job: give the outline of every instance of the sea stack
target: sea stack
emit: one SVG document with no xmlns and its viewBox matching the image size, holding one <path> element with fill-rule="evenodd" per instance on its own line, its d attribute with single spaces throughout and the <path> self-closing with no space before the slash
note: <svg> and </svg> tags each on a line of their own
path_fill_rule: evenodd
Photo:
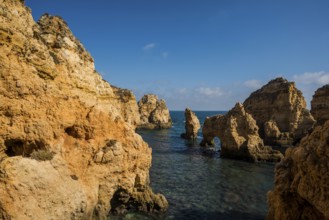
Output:
<svg viewBox="0 0 329 220">
<path fill-rule="evenodd" d="M 0 7 L 0 125 L 0 219 L 106 219 L 109 214 L 136 210 L 150 212 L 157 212 L 165 210 L 168 204 L 163 195 L 153 193 L 150 187 L 149 170 L 151 163 L 151 149 L 134 130 L 140 119 L 129 113 L 138 111 L 134 95 L 130 91 L 110 86 L 95 70 L 93 59 L 69 29 L 65 21 L 59 17 L 44 14 L 36 24 L 33 20 L 30 9 L 24 6 L 24 1 L 14 0 L 2 0 Z"/>
<path fill-rule="evenodd" d="M 329 121 L 328 121 L 321 126 L 317 126 L 311 134 L 301 140 L 298 146 L 287 149 L 284 159 L 276 166 L 275 175 L 275 185 L 273 190 L 268 193 L 269 212 L 267 218 L 269 220 L 279 220 L 284 219 L 288 220 L 303 219 L 329 219 L 329 201 L 328 203 L 329 193 L 328 187 L 329 179 Z"/>
<path fill-rule="evenodd" d="M 242 104 L 237 103 L 233 109 L 232 109 L 224 115 L 219 115 L 206 118 L 202 130 L 204 139 L 202 140 L 201 145 L 204 146 L 213 145 L 213 141 L 214 137 L 219 137 L 221 144 L 221 157 L 244 160 L 255 162 L 260 161 L 278 162 L 284 157 L 279 151 L 273 150 L 270 147 L 264 146 L 263 141 L 259 136 L 256 122 L 251 115 L 246 112 Z"/>
<path fill-rule="evenodd" d="M 309 130 L 313 127 L 315 120 L 306 108 L 306 102 L 301 91 L 296 88 L 294 82 L 290 82 L 285 79 L 280 77 L 271 81 L 260 89 L 252 93 L 243 103 L 245 109 L 256 121 L 259 128 L 259 133 L 265 144 L 270 145 L 283 145 L 290 146 L 297 142 L 308 133 Z"/>
<path fill-rule="evenodd" d="M 329 121 L 329 86 L 328 84 L 316 90 L 312 100 L 311 103 L 311 113 L 316 121 L 316 125 L 323 125 L 328 119 Z"/>
<path fill-rule="evenodd" d="M 191 109 L 187 108 L 185 110 L 185 133 L 181 134 L 181 137 L 185 139 L 192 140 L 196 140 L 197 138 L 197 134 L 200 128 L 200 123 L 197 117 L 193 111 Z"/>
<path fill-rule="evenodd" d="M 157 96 L 153 94 L 146 94 L 139 100 L 138 104 L 140 116 L 140 123 L 137 128 L 144 129 L 159 129 L 170 128 L 172 125 L 172 123 L 169 111 L 164 100 L 159 100 Z"/>
</svg>

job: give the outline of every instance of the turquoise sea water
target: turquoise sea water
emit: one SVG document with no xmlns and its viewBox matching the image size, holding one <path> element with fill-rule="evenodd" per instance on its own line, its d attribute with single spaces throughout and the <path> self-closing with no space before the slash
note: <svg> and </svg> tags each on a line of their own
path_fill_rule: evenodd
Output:
<svg viewBox="0 0 329 220">
<path fill-rule="evenodd" d="M 213 219 L 234 220 L 239 219 L 243 220 L 260 219 L 264 219 L 268 210 L 266 194 L 273 187 L 274 175 L 274 164 L 258 164 L 220 158 L 219 146 L 209 151 L 199 145 L 202 135 L 200 130 L 198 140 L 194 142 L 185 140 L 180 138 L 180 134 L 184 132 L 184 112 L 180 111 L 172 111 L 171 115 L 173 122 L 173 126 L 171 129 L 150 131 L 143 130 L 138 132 L 151 147 L 153 151 L 152 160 L 152 167 L 150 172 L 151 186 L 155 192 L 160 192 L 165 195 L 169 203 L 169 207 L 168 212 L 160 216 L 145 216 L 133 214 L 129 214 L 121 219 Z M 214 115 L 222 112 L 196 112 L 199 119 L 202 124 L 206 116 Z"/>
</svg>

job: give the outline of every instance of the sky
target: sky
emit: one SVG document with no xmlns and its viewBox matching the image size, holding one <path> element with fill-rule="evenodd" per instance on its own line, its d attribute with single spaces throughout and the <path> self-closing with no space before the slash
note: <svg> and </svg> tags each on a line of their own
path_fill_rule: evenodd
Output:
<svg viewBox="0 0 329 220">
<path fill-rule="evenodd" d="M 72 31 L 94 58 L 96 69 L 110 84 L 132 90 L 139 100 L 143 94 L 153 93 L 165 100 L 170 110 L 184 110 L 187 106 L 194 110 L 230 110 L 236 102 L 242 102 L 254 91 L 272 79 L 280 76 L 296 83 L 297 88 L 302 91 L 308 105 L 316 89 L 329 82 L 329 0 L 102 0 L 84 1 L 26 0 L 25 4 L 31 8 L 35 21 L 44 13 L 61 16 L 68 24 Z"/>
</svg>

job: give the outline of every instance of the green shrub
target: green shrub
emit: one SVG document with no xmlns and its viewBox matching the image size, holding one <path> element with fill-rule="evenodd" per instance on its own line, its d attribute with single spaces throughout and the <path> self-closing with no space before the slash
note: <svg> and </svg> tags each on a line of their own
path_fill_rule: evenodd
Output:
<svg viewBox="0 0 329 220">
<path fill-rule="evenodd" d="M 39 151 L 35 151 L 31 154 L 31 158 L 36 160 L 41 161 L 52 160 L 55 154 L 54 152 L 50 152 L 47 150 L 37 150 Z"/>
</svg>

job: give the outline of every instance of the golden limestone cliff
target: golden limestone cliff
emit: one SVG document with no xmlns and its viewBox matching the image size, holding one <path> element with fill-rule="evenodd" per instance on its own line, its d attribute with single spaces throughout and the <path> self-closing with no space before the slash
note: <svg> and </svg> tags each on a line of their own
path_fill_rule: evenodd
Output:
<svg viewBox="0 0 329 220">
<path fill-rule="evenodd" d="M 280 220 L 311 219 L 322 220 L 329 219 L 329 177 L 328 173 L 329 167 L 329 120 L 324 125 L 315 127 L 314 131 L 309 135 L 302 139 L 298 146 L 287 149 L 284 159 L 277 165 L 275 173 L 275 186 L 273 190 L 268 193 L 269 212 L 267 218 L 269 220 Z"/>
<path fill-rule="evenodd" d="M 316 90 L 313 96 L 311 103 L 311 113 L 316 121 L 317 126 L 318 125 L 323 125 L 328 119 L 329 121 L 329 86 L 328 84 Z"/>
<path fill-rule="evenodd" d="M 197 139 L 197 135 L 200 128 L 201 127 L 200 124 L 199 120 L 196 115 L 191 109 L 187 108 L 185 110 L 185 133 L 182 133 L 181 136 L 182 138 L 190 140 L 195 140 Z"/>
<path fill-rule="evenodd" d="M 153 94 L 145 94 L 138 102 L 138 104 L 140 116 L 140 123 L 137 128 L 146 129 L 161 129 L 170 128 L 172 125 L 172 123 L 169 111 L 164 100 L 159 100 L 157 96 Z"/>
<path fill-rule="evenodd" d="M 308 133 L 308 132 L 312 127 L 315 121 L 310 113 L 306 108 L 306 102 L 301 91 L 296 88 L 294 83 L 282 78 L 276 78 L 265 85 L 260 89 L 254 92 L 245 100 L 243 104 L 246 110 L 256 121 L 259 128 L 259 133 L 261 138 L 264 139 L 264 143 L 270 145 L 292 145 L 297 142 Z"/>
<path fill-rule="evenodd" d="M 66 24 L 61 18 L 48 15 L 43 16 L 35 23 L 28 8 L 24 6 L 24 2 L 17 0 L 0 0 L 0 175 L 0 219 L 105 219 L 109 213 L 121 213 L 129 209 L 152 212 L 163 211 L 167 206 L 167 202 L 163 195 L 153 193 L 149 186 L 149 169 L 151 165 L 151 149 L 134 130 L 139 123 L 138 108 L 134 96 L 130 91 L 117 88 L 110 85 L 95 71 L 93 59 L 71 32 Z"/>
<path fill-rule="evenodd" d="M 276 162 L 281 160 L 284 156 L 278 151 L 274 150 L 270 147 L 264 145 L 263 141 L 258 134 L 258 127 L 255 120 L 253 119 L 251 115 L 246 112 L 242 104 L 238 103 L 224 115 L 218 115 L 206 118 L 202 129 L 203 137 L 201 144 L 203 146 L 213 145 L 213 141 L 214 137 L 219 137 L 221 144 L 221 157 L 245 160 L 253 162 L 262 161 Z"/>
</svg>

